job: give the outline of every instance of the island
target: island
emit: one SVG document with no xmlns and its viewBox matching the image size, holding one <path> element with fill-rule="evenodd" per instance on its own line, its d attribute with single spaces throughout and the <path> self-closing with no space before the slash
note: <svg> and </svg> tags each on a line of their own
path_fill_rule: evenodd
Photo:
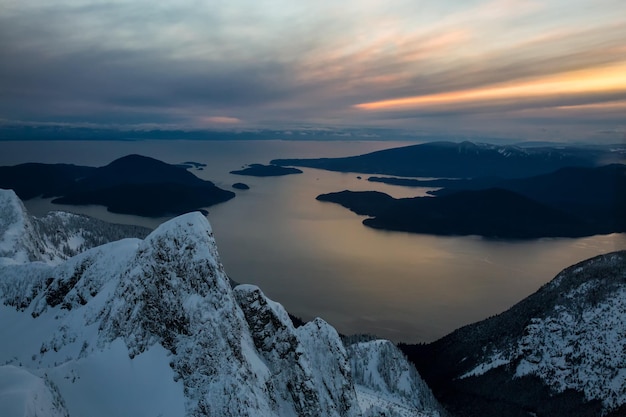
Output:
<svg viewBox="0 0 626 417">
<path fill-rule="evenodd" d="M 577 237 L 595 235 L 598 231 L 582 220 L 568 214 L 507 190 L 494 188 L 480 191 L 464 191 L 441 197 L 423 197 L 395 199 L 384 193 L 369 191 L 361 192 L 345 191 L 319 195 L 316 200 L 337 203 L 358 214 L 370 216 L 362 222 L 365 226 L 385 230 L 438 235 L 477 235 L 490 238 L 525 239 L 547 237 Z"/>
<path fill-rule="evenodd" d="M 372 191 L 359 192 L 345 191 L 320 195 L 317 200 L 337 203 L 360 215 L 371 216 L 362 223 L 374 228 L 443 235 L 462 235 L 473 234 L 491 237 L 522 238 L 551 237 L 573 237 L 626 232 L 626 164 L 610 164 L 598 167 L 565 167 L 550 173 L 523 178 L 507 179 L 492 177 L 484 177 L 473 179 L 441 179 L 423 180 L 406 178 L 370 177 L 369 181 L 396 185 L 440 188 L 428 192 L 432 197 L 395 199 L 383 193 Z"/>
<path fill-rule="evenodd" d="M 203 163 L 191 161 L 185 161 L 185 162 L 175 165 L 186 169 L 190 169 L 195 168 L 195 169 L 200 171 L 204 169 L 207 165 L 206 163 Z"/>
<path fill-rule="evenodd" d="M 251 188 L 247 185 L 247 184 L 239 182 L 232 184 L 232 188 L 242 190 L 247 190 Z"/>
<path fill-rule="evenodd" d="M 300 169 L 288 167 L 285 167 L 273 164 L 268 165 L 258 164 L 251 164 L 246 167 L 240 170 L 229 171 L 231 174 L 249 176 L 261 177 L 282 176 L 294 174 L 299 174 L 303 172 Z"/>
<path fill-rule="evenodd" d="M 0 188 L 12 188 L 19 197 L 25 200 L 40 196 L 47 198 L 57 197 L 51 202 L 57 204 L 82 205 L 104 205 L 110 212 L 151 217 L 158 217 L 182 214 L 191 211 L 200 211 L 207 213 L 202 208 L 230 200 L 236 193 L 219 188 L 209 181 L 202 180 L 183 168 L 141 155 L 129 155 L 118 159 L 103 167 L 87 167 L 63 164 L 23 164 L 14 166 L 0 167 Z"/>
</svg>

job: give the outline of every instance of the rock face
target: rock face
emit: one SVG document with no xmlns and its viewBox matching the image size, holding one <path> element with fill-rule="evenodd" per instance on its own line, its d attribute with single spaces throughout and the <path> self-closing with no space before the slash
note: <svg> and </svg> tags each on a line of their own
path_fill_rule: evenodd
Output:
<svg viewBox="0 0 626 417">
<path fill-rule="evenodd" d="M 408 401 L 401 413 L 390 405 L 394 398 L 405 398 L 406 389 L 423 385 L 415 371 L 406 377 L 414 381 L 400 386 L 390 384 L 383 390 L 367 384 L 370 406 L 362 407 L 352 369 L 359 366 L 361 355 L 349 355 L 332 326 L 318 319 L 296 329 L 282 306 L 270 300 L 256 286 L 240 285 L 233 289 L 222 267 L 209 223 L 200 213 L 189 213 L 163 224 L 143 240 L 132 238 L 113 242 L 87 250 L 66 260 L 47 263 L 30 261 L 23 256 L 25 250 L 4 253 L 7 260 L 0 267 L 0 361 L 43 380 L 64 407 L 51 408 L 37 416 L 78 415 L 102 416 L 119 415 L 148 416 L 361 416 L 439 415 L 437 406 L 428 402 Z M 380 354 L 391 365 L 404 369 L 406 361 L 390 343 Z M 4 231 L 23 226 L 25 220 L 18 216 Z M 414 392 L 416 398 L 427 396 L 426 392 Z M 37 242 L 37 236 L 32 236 L 27 242 Z M 0 399 L 7 392 L 0 387 Z"/>
<path fill-rule="evenodd" d="M 460 329 L 430 345 L 403 348 L 412 356 L 421 372 L 442 401 L 469 416 L 524 415 L 530 411 L 537 415 L 568 416 L 624 415 L 626 406 L 626 250 L 596 257 L 565 269 L 553 280 L 535 293 L 505 312 L 492 318 Z"/>
</svg>

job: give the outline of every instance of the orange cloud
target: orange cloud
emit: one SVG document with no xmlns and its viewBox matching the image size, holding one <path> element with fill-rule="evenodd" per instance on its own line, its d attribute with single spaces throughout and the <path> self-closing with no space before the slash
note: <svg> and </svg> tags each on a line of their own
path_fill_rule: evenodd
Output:
<svg viewBox="0 0 626 417">
<path fill-rule="evenodd" d="M 482 102 L 505 100 L 534 98 L 553 97 L 561 95 L 609 93 L 626 92 L 626 62 L 618 65 L 571 72 L 538 78 L 530 81 L 506 83 L 500 85 L 481 88 L 426 95 L 397 98 L 358 104 L 353 107 L 362 110 L 376 110 L 389 111 L 404 110 L 445 105 L 458 105 Z"/>
<path fill-rule="evenodd" d="M 242 122 L 241 120 L 235 117 L 223 116 L 212 116 L 210 117 L 206 117 L 202 118 L 202 122 L 203 122 L 207 124 L 237 124 Z"/>
<path fill-rule="evenodd" d="M 577 110 L 597 110 L 606 111 L 619 110 L 624 111 L 624 114 L 626 114 L 626 101 L 618 101 L 614 102 L 599 103 L 587 104 L 575 105 L 559 106 L 555 109 L 564 110 L 568 110 L 572 109 Z"/>
</svg>

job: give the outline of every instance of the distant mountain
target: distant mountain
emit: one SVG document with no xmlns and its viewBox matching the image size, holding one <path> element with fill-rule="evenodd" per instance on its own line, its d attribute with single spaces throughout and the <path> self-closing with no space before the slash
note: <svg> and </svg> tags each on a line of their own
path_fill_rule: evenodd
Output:
<svg viewBox="0 0 626 417">
<path fill-rule="evenodd" d="M 466 142 L 459 143 L 447 142 L 432 142 L 422 144 L 384 150 L 358 156 L 339 158 L 295 159 L 277 159 L 270 162 L 277 165 L 309 167 L 334 171 L 392 175 L 414 177 L 470 178 L 495 176 L 505 178 L 522 177 L 547 173 L 566 166 L 585 166 L 590 167 L 623 160 L 622 154 L 603 149 L 564 147 L 548 147 L 526 148 Z"/>
<path fill-rule="evenodd" d="M 550 282 L 533 294 L 503 313 L 483 321 L 461 328 L 439 340 L 427 345 L 401 345 L 402 350 L 408 354 L 438 398 L 454 415 L 471 417 L 530 416 L 573 417 L 626 416 L 626 278 L 626 250 L 596 257 L 565 269 Z"/>
<path fill-rule="evenodd" d="M 299 169 L 274 165 L 252 164 L 245 168 L 238 170 L 230 171 L 231 174 L 260 177 L 281 176 L 295 174 L 299 174 L 303 172 Z"/>
<path fill-rule="evenodd" d="M 1 414 L 47 417 L 85 416 L 182 417 L 299 417 L 303 416 L 352 417 L 436 417 L 446 415 L 418 374 L 400 351 L 388 341 L 371 341 L 345 346 L 334 328 L 319 318 L 295 328 L 283 306 L 267 298 L 256 285 L 232 285 L 221 264 L 209 221 L 199 213 L 188 213 L 162 224 L 144 239 L 126 239 L 95 247 L 61 262 L 32 262 L 15 251 L 7 251 L 0 261 L 0 407 Z M 5 203 L 0 208 L 0 219 L 6 219 L 0 235 L 0 247 L 14 245 L 15 230 L 21 230 L 22 220 L 28 218 L 12 191 L 0 193 Z M 24 247 L 45 246 L 34 233 L 21 237 Z"/>
<path fill-rule="evenodd" d="M 212 182 L 202 180 L 183 168 L 140 155 L 129 155 L 118 159 L 106 166 L 97 168 L 68 165 L 26 164 L 9 167 L 0 167 L 0 187 L 14 189 L 20 198 L 27 199 L 41 195 L 45 197 L 60 196 L 51 202 L 60 204 L 83 205 L 93 204 L 104 205 L 111 212 L 153 217 L 180 214 L 226 201 L 234 197 L 234 193 L 216 187 Z"/>
<path fill-rule="evenodd" d="M 317 200 L 335 202 L 359 214 L 371 216 L 363 221 L 364 225 L 379 229 L 443 235 L 476 235 L 500 238 L 577 237 L 591 235 L 606 231 L 595 229 L 584 221 L 571 215 L 508 190 L 494 188 L 485 190 L 463 191 L 440 197 L 424 197 L 395 199 L 381 192 L 355 192 L 347 191 L 319 195 Z"/>
<path fill-rule="evenodd" d="M 626 232 L 626 165 L 620 164 L 613 164 L 596 168 L 574 167 L 563 168 L 552 173 L 529 178 L 508 180 L 497 185 L 583 219 L 598 229 L 610 232 Z"/>
</svg>

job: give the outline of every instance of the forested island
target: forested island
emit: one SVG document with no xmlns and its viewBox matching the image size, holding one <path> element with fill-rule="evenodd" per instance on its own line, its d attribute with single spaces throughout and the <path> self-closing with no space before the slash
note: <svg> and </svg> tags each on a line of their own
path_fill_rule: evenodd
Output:
<svg viewBox="0 0 626 417">
<path fill-rule="evenodd" d="M 620 163 L 597 167 L 565 167 L 553 172 L 524 178 L 506 179 L 499 177 L 484 177 L 464 179 L 433 179 L 389 178 L 373 177 L 370 181 L 406 186 L 440 188 L 427 192 L 436 197 L 423 197 L 395 199 L 386 194 L 372 191 L 359 192 L 345 191 L 319 195 L 318 200 L 338 203 L 358 214 L 370 216 L 362 222 L 367 226 L 380 229 L 443 235 L 475 235 L 504 238 L 577 237 L 622 232 L 626 232 L 626 166 Z"/>
<path fill-rule="evenodd" d="M 235 196 L 233 192 L 221 189 L 211 182 L 200 179 L 182 167 L 139 155 L 129 155 L 118 159 L 103 167 L 90 167 L 65 164 L 50 164 L 30 163 L 13 166 L 0 167 L 0 188 L 12 188 L 20 198 L 27 200 L 35 197 L 54 198 L 51 203 L 75 205 L 104 205 L 110 212 L 151 217 L 174 215 L 196 210 L 206 211 L 201 208 L 227 201 Z"/>
<path fill-rule="evenodd" d="M 280 165 L 269 164 L 271 165 L 256 164 L 252 164 L 240 170 L 236 170 L 230 171 L 231 174 L 248 176 L 263 177 L 282 176 L 302 173 L 302 171 L 296 168 L 279 166 Z"/>
</svg>

